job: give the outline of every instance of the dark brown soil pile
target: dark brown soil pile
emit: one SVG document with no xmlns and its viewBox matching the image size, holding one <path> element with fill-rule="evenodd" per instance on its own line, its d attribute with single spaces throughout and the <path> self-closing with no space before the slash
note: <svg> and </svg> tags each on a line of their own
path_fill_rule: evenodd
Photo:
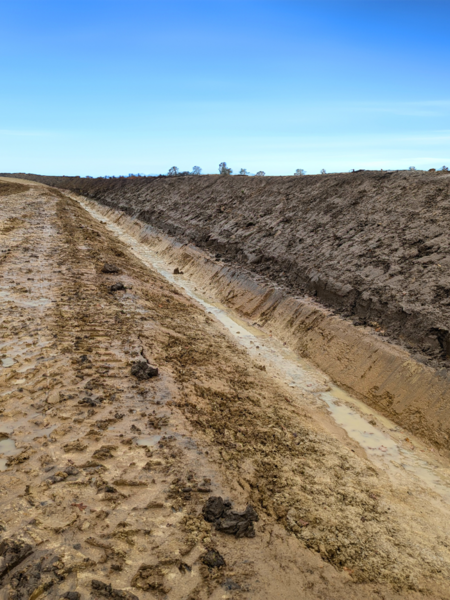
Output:
<svg viewBox="0 0 450 600">
<path fill-rule="evenodd" d="M 297 294 L 309 294 L 359 324 L 369 325 L 412 348 L 417 354 L 442 366 L 448 366 L 450 357 L 450 174 L 443 172 L 364 172 L 296 177 L 199 176 L 115 179 L 88 179 L 73 177 L 43 177 L 31 175 L 16 175 L 90 196 L 102 203 L 125 211 L 183 240 L 188 240 L 219 254 L 221 259 L 246 265 L 256 273 L 263 274 Z"/>
<path fill-rule="evenodd" d="M 0 181 L 0 196 L 6 196 L 12 194 L 16 194 L 24 192 L 28 190 L 29 186 L 17 183 L 11 182 Z"/>
</svg>

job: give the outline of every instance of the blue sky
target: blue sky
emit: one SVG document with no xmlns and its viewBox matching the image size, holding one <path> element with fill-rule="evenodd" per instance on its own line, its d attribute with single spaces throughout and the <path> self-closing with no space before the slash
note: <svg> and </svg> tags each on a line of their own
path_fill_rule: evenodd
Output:
<svg viewBox="0 0 450 600">
<path fill-rule="evenodd" d="M 448 22 L 449 2 L 417 1 L 235 1 L 57 0 L 0 0 L 0 172 L 30 172 L 50 174 L 111 175 L 134 173 L 165 173 L 173 164 L 186 171 L 198 164 L 207 173 L 217 172 L 219 162 L 226 161 L 233 170 L 265 171 L 267 175 L 292 174 L 298 167 L 315 174 L 324 168 L 329 172 L 357 169 L 400 169 L 450 166 L 450 32 Z"/>
</svg>

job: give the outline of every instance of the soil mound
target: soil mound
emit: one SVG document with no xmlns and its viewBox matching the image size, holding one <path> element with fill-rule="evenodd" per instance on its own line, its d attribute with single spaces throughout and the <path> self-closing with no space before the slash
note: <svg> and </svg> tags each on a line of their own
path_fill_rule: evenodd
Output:
<svg viewBox="0 0 450 600">
<path fill-rule="evenodd" d="M 29 186 L 17 183 L 10 182 L 0 181 L 0 197 L 5 196 L 12 194 L 16 194 L 24 192 L 28 190 Z"/>
<path fill-rule="evenodd" d="M 74 177 L 49 177 L 19 174 L 15 176 L 74 191 L 135 216 L 181 239 L 215 251 L 221 260 L 236 262 L 266 276 L 297 294 L 310 294 L 340 314 L 353 319 L 356 324 L 368 325 L 412 349 L 417 358 L 448 368 L 450 356 L 450 175 L 445 172 L 378 172 L 362 171 L 353 173 L 295 177 L 196 176 L 141 178 L 94 179 Z"/>
</svg>

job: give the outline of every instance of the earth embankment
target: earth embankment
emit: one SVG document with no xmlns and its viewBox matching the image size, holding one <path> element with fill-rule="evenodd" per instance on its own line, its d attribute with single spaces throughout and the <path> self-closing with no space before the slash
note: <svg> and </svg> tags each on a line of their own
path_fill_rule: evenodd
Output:
<svg viewBox="0 0 450 600">
<path fill-rule="evenodd" d="M 123 211 L 184 240 L 218 253 L 221 260 L 235 262 L 271 279 L 294 293 L 312 295 L 325 305 L 358 324 L 371 326 L 381 334 L 407 346 L 417 358 L 441 367 L 448 368 L 450 353 L 450 175 L 443 172 L 364 172 L 296 177 L 242 177 L 202 176 L 95 179 L 75 177 L 50 177 L 20 174 L 16 176 L 71 190 Z"/>
</svg>

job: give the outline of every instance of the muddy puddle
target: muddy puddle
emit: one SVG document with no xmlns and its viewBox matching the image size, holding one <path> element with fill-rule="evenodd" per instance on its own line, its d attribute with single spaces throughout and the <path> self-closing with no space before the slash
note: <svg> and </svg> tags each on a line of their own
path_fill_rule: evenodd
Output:
<svg viewBox="0 0 450 600">
<path fill-rule="evenodd" d="M 251 356 L 273 376 L 289 386 L 294 392 L 298 390 L 298 406 L 311 404 L 310 393 L 315 400 L 315 407 L 328 410 L 337 425 L 345 430 L 349 436 L 361 446 L 370 460 L 389 474 L 393 482 L 401 481 L 413 487 L 419 483 L 433 491 L 446 502 L 450 503 L 450 469 L 434 450 L 379 413 L 334 384 L 329 377 L 307 360 L 300 357 L 269 333 L 235 315 L 232 310 L 210 298 L 206 290 L 201 290 L 183 274 L 173 274 L 176 264 L 169 264 L 148 246 L 139 242 L 122 228 L 86 202 L 76 199 L 93 217 L 100 221 L 142 261 L 201 305 L 204 310 L 220 322 L 240 345 L 245 347 Z M 142 439 L 138 443 L 144 445 L 153 445 L 151 440 Z"/>
<path fill-rule="evenodd" d="M 3 437 L 2 433 L 0 432 L 0 449 L 0 471 L 5 471 L 7 466 L 6 464 L 9 457 L 16 455 L 20 451 L 16 447 L 14 440 L 8 437 Z"/>
<path fill-rule="evenodd" d="M 151 435 L 149 436 L 145 436 L 141 437 L 136 440 L 137 445 L 144 446 L 153 447 L 151 446 L 156 446 L 162 437 L 162 435 Z"/>
<path fill-rule="evenodd" d="M 10 367 L 14 365 L 15 364 L 15 360 L 13 358 L 9 357 L 6 357 L 1 359 L 2 367 Z"/>
</svg>

